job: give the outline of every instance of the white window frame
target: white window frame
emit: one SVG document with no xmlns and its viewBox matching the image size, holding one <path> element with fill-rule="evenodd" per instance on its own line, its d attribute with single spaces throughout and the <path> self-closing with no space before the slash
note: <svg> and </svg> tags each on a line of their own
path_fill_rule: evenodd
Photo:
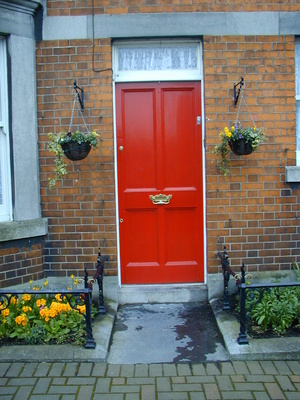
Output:
<svg viewBox="0 0 300 400">
<path fill-rule="evenodd" d="M 5 38 L 0 36 L 0 108 L 0 161 L 1 175 L 2 197 L 2 201 L 0 204 L 0 222 L 9 221 L 12 219 L 11 184 L 10 154 L 9 133 L 8 104 L 7 72 L 6 42 Z"/>
<path fill-rule="evenodd" d="M 296 99 L 296 144 L 297 147 L 297 141 L 299 141 L 300 139 L 300 114 L 299 116 L 300 110 L 300 37 L 297 37 L 295 41 L 295 69 L 296 91 L 295 95 Z M 299 150 L 296 146 L 296 165 L 300 167 L 300 148 Z M 298 93 L 297 88 L 299 88 L 299 92 Z M 298 116 L 297 113 L 297 108 L 298 110 Z"/>
<path fill-rule="evenodd" d="M 201 55 L 202 51 L 201 47 L 202 45 L 201 41 L 195 40 L 177 40 L 173 41 L 167 40 L 135 40 L 126 42 L 118 41 L 114 42 L 113 53 L 113 69 L 114 73 L 113 76 L 115 82 L 135 82 L 158 81 L 197 81 L 202 80 L 203 76 Z M 123 71 L 119 69 L 119 50 L 124 48 L 131 49 L 129 48 L 135 49 L 141 47 L 144 49 L 153 49 L 171 47 L 175 48 L 177 47 L 182 48 L 196 45 L 197 59 L 197 65 L 195 69 L 181 69 L 177 70 L 173 69 L 167 70 L 159 69 L 161 70 L 147 70 L 129 71 L 127 70 Z"/>
</svg>

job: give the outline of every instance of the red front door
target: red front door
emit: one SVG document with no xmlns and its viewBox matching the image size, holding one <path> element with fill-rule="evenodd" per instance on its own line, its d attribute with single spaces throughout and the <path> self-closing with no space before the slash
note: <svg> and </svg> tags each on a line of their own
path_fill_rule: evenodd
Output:
<svg viewBox="0 0 300 400">
<path fill-rule="evenodd" d="M 119 220 L 121 273 L 122 284 L 177 283 L 204 282 L 203 203 L 202 170 L 202 132 L 199 120 L 201 113 L 201 87 L 199 82 L 177 83 L 168 83 L 145 83 L 116 84 L 116 95 L 117 147 Z"/>
</svg>

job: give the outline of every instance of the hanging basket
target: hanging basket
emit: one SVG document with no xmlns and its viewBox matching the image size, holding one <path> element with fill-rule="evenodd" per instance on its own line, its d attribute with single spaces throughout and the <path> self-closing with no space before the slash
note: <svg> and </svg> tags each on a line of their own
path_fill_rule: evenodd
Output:
<svg viewBox="0 0 300 400">
<path fill-rule="evenodd" d="M 247 141 L 243 138 L 240 138 L 240 139 L 233 141 L 229 141 L 229 146 L 233 153 L 240 156 L 243 155 L 247 155 L 251 154 L 254 150 L 250 142 L 245 142 Z"/>
<path fill-rule="evenodd" d="M 71 142 L 63 143 L 62 142 L 61 146 L 64 152 L 65 156 L 69 159 L 73 161 L 78 161 L 83 159 L 86 158 L 89 153 L 91 149 L 91 145 L 89 143 L 85 142 L 80 143 L 69 141 Z"/>
</svg>

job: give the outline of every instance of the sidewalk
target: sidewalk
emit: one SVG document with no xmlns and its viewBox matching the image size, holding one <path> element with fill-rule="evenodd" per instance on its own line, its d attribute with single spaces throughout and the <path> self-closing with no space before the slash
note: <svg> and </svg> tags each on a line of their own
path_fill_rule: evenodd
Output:
<svg viewBox="0 0 300 400">
<path fill-rule="evenodd" d="M 225 399 L 232 400 L 245 399 L 262 400 L 300 400 L 300 363 L 296 361 L 233 361 L 231 362 L 183 364 L 151 364 L 121 365 L 89 362 L 69 363 L 50 363 L 46 362 L 32 363 L 15 362 L 15 363 L 0 362 L 0 399 L 11 400 L 154 400 L 218 400 Z"/>
</svg>

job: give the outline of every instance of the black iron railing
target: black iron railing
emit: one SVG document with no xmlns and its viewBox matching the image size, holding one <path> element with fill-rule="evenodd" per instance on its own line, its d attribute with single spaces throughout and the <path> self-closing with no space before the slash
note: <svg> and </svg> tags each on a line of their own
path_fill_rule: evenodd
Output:
<svg viewBox="0 0 300 400">
<path fill-rule="evenodd" d="M 282 287 L 293 287 L 300 286 L 300 282 L 273 283 L 252 284 L 250 285 L 245 282 L 245 277 L 244 264 L 241 269 L 241 282 L 238 283 L 238 287 L 240 306 L 240 332 L 238 338 L 237 337 L 238 344 L 242 345 L 249 344 L 246 332 L 247 311 L 260 302 L 263 296 L 264 292 L 269 291 L 273 288 Z"/>
<path fill-rule="evenodd" d="M 91 288 L 82 288 L 84 289 L 72 290 L 45 290 L 32 290 L 26 289 L 22 290 L 4 289 L 0 289 L 0 299 L 1 311 L 3 311 L 10 306 L 11 299 L 13 298 L 17 299 L 21 295 L 27 294 L 34 295 L 52 295 L 54 296 L 58 294 L 66 298 L 71 308 L 76 309 L 78 305 L 85 305 L 86 310 L 85 315 L 86 335 L 86 339 L 85 348 L 95 349 L 96 345 L 93 337 L 92 328 L 91 305 Z"/>
<path fill-rule="evenodd" d="M 242 263 L 241 272 L 239 273 L 234 273 L 230 267 L 228 253 L 227 255 L 226 246 L 224 246 L 224 251 L 216 253 L 221 262 L 224 285 L 223 300 L 223 310 L 230 310 L 228 287 L 230 276 L 233 276 L 236 281 L 240 306 L 240 332 L 237 339 L 238 344 L 242 345 L 249 344 L 246 331 L 247 313 L 251 308 L 261 301 L 262 298 L 265 291 L 269 291 L 273 288 L 278 287 L 293 287 L 300 286 L 300 282 L 276 283 L 249 284 L 253 277 L 250 274 L 245 272 L 245 265 Z"/>
<path fill-rule="evenodd" d="M 92 318 L 91 313 L 93 285 L 97 279 L 99 292 L 98 299 L 99 297 L 98 313 L 103 314 L 107 313 L 104 304 L 103 287 L 104 257 L 101 256 L 101 251 L 99 247 L 96 271 L 92 279 L 89 279 L 88 273 L 85 268 L 84 289 L 68 290 L 57 290 L 45 289 L 36 291 L 36 290 L 25 289 L 21 290 L 7 289 L 0 289 L 0 301 L 1 311 L 2 311 L 9 307 L 12 298 L 18 298 L 19 295 L 30 294 L 38 295 L 37 294 L 53 295 L 60 294 L 61 296 L 65 296 L 68 302 L 73 309 L 77 309 L 77 305 L 85 305 L 86 313 L 85 312 L 86 338 L 85 348 L 95 349 L 96 345 L 93 337 L 92 326 Z"/>
</svg>

